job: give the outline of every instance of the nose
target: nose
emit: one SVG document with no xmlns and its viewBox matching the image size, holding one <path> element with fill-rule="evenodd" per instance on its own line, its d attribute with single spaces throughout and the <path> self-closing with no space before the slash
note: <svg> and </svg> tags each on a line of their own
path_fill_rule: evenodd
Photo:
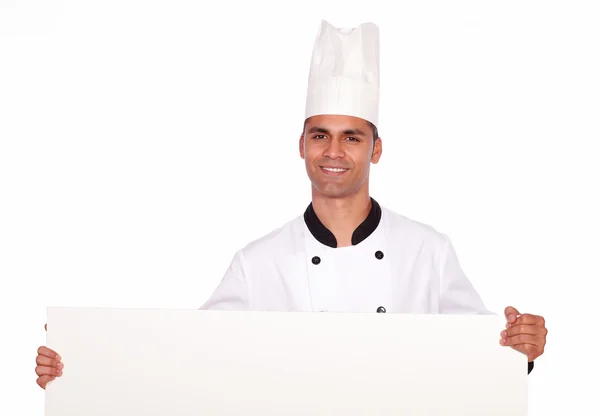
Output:
<svg viewBox="0 0 600 416">
<path fill-rule="evenodd" d="M 324 156 L 329 158 L 331 159 L 342 158 L 346 155 L 345 154 L 343 147 L 340 143 L 340 141 L 336 139 L 333 139 L 328 142 L 327 148 L 326 146 L 324 153 Z"/>
</svg>

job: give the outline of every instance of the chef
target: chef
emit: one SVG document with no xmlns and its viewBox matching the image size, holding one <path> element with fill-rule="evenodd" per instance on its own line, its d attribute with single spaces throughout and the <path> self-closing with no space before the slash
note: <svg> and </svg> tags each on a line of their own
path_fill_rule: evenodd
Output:
<svg viewBox="0 0 600 416">
<path fill-rule="evenodd" d="M 375 24 L 365 23 L 351 29 L 339 29 L 322 20 L 314 45 L 309 75 L 303 131 L 299 139 L 299 153 L 304 161 L 308 177 L 312 185 L 312 200 L 302 213 L 268 234 L 251 242 L 236 252 L 225 274 L 213 293 L 200 309 L 284 311 L 449 314 L 491 314 L 461 268 L 449 238 L 428 225 L 417 222 L 380 205 L 369 193 L 369 173 L 371 164 L 377 164 L 382 154 L 382 141 L 377 131 L 379 106 L 379 30 Z M 528 355 L 529 373 L 533 368 L 533 361 L 543 353 L 547 334 L 543 317 L 531 314 L 522 314 L 512 306 L 505 309 L 507 328 L 499 328 L 499 342 Z M 45 347 L 39 347 L 37 362 L 38 384 L 44 389 L 47 382 L 63 373 L 59 355 Z"/>
</svg>

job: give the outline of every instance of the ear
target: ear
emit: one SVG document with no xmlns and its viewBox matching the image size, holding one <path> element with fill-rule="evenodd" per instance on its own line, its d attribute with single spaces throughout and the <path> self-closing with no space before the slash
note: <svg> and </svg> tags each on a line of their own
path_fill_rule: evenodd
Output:
<svg viewBox="0 0 600 416">
<path fill-rule="evenodd" d="M 303 133 L 300 137 L 299 142 L 299 146 L 300 156 L 303 160 L 305 156 L 304 149 L 304 135 Z"/>
<path fill-rule="evenodd" d="M 375 142 L 371 159 L 372 164 L 377 164 L 381 156 L 382 152 L 382 140 L 379 136 L 379 138 L 377 138 Z"/>
</svg>

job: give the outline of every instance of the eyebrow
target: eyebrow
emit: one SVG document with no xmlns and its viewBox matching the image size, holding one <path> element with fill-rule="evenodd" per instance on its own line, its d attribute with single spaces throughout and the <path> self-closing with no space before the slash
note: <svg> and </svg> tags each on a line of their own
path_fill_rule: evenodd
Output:
<svg viewBox="0 0 600 416">
<path fill-rule="evenodd" d="M 343 134 L 348 135 L 367 136 L 367 134 L 363 131 L 359 129 L 347 129 L 343 131 Z M 321 127 L 316 126 L 311 128 L 310 128 L 308 132 L 309 134 L 316 133 L 321 133 L 330 134 L 330 132 L 328 129 Z"/>
</svg>

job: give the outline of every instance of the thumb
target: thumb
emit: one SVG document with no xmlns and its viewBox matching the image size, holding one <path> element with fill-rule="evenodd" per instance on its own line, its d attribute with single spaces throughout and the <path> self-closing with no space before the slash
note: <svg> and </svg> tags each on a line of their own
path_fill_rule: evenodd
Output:
<svg viewBox="0 0 600 416">
<path fill-rule="evenodd" d="M 506 307 L 504 313 L 508 323 L 513 323 L 516 321 L 517 317 L 520 313 L 517 309 L 511 306 L 507 306 L 509 307 Z"/>
</svg>

